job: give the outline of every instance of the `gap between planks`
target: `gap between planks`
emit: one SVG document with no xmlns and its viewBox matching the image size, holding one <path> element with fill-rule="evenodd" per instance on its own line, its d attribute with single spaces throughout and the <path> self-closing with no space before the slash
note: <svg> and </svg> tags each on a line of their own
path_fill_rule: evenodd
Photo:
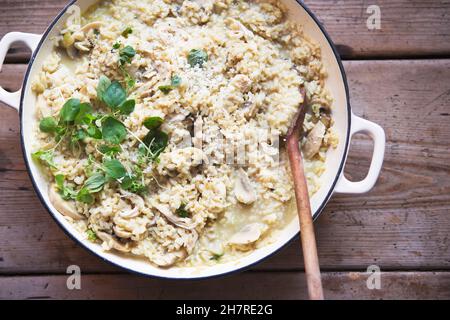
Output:
<svg viewBox="0 0 450 320">
<path fill-rule="evenodd" d="M 273 300 L 282 299 L 307 299 L 304 273 L 294 272 L 269 273 L 265 272 L 257 273 L 248 272 L 230 276 L 205 280 L 185 281 L 165 280 L 141 277 L 134 275 L 81 275 L 81 290 L 67 290 L 68 275 L 60 276 L 38 276 L 0 277 L 0 299 L 178 299 L 269 299 Z M 380 274 L 381 286 L 379 290 L 370 290 L 367 286 L 368 273 L 358 272 L 324 272 L 322 276 L 326 299 L 450 299 L 450 272 L 384 272 Z"/>
<path fill-rule="evenodd" d="M 431 61 L 355 61 L 345 62 L 355 113 L 380 124 L 385 127 L 388 139 L 386 159 L 382 174 L 375 189 L 365 196 L 335 196 L 317 222 L 321 262 L 325 270 L 355 269 L 362 270 L 372 263 L 380 265 L 382 269 L 447 269 L 450 265 L 450 252 L 448 238 L 450 227 L 448 216 L 450 209 L 449 146 L 450 136 L 449 117 L 440 115 L 448 113 L 450 102 L 450 60 L 435 60 Z M 11 250 L 0 249 L 0 272 L 17 273 L 42 272 L 63 272 L 69 264 L 79 263 L 83 270 L 95 272 L 115 270 L 73 243 L 49 217 L 35 196 L 25 171 L 18 139 L 18 118 L 15 111 L 2 108 L 0 120 L 0 168 L 17 171 L 0 171 L 0 193 L 2 199 L 0 221 L 0 238 Z M 255 267 L 261 270 L 300 270 L 302 263 L 296 242 L 292 244 L 265 262 Z M 366 169 L 363 165 L 370 155 L 370 144 L 367 139 L 357 139 L 352 146 L 346 169 L 354 178 L 362 177 Z M 20 85 L 24 65 L 6 65 L 0 77 L 1 83 L 13 88 Z"/>
<path fill-rule="evenodd" d="M 362 58 L 367 59 L 397 57 L 421 58 L 428 57 L 450 57 L 450 30 L 449 26 L 450 12 L 450 2 L 443 0 L 431 1 L 413 0 L 379 0 L 375 3 L 381 8 L 381 30 L 368 30 L 367 21 L 369 14 L 365 11 L 371 3 L 361 0 L 330 1 L 326 0 L 305 0 L 305 2 L 315 14 L 328 31 L 342 56 L 346 59 L 353 59 Z M 62 8 L 67 4 L 68 0 L 30 0 L 24 1 L 4 0 L 0 17 L 0 37 L 8 32 L 15 31 L 42 33 Z M 22 46 L 15 45 L 6 60 L 10 62 L 25 62 L 29 54 Z"/>
</svg>

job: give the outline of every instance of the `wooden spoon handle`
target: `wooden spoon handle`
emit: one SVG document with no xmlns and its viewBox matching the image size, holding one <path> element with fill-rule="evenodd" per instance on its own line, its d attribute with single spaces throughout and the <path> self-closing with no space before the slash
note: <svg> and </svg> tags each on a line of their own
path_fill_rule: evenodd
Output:
<svg viewBox="0 0 450 320">
<path fill-rule="evenodd" d="M 308 291 L 309 296 L 311 300 L 323 300 L 324 298 L 321 279 L 320 270 L 315 237 L 306 179 L 304 174 L 303 163 L 298 140 L 298 135 L 292 133 L 287 140 L 287 148 L 293 177 L 296 200 L 301 232 L 301 240 Z"/>
</svg>

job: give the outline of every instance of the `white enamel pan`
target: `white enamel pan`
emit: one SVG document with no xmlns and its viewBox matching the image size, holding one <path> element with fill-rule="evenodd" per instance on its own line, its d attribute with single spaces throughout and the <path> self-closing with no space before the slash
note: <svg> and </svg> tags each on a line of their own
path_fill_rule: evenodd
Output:
<svg viewBox="0 0 450 320">
<path fill-rule="evenodd" d="M 333 117 L 335 121 L 334 129 L 339 137 L 339 143 L 336 149 L 330 150 L 327 157 L 326 170 L 321 179 L 321 189 L 310 199 L 314 219 L 323 210 L 333 193 L 351 193 L 355 194 L 368 192 L 375 184 L 382 166 L 385 146 L 385 135 L 383 129 L 378 125 L 354 115 L 350 107 L 348 84 L 341 60 L 330 38 L 313 14 L 301 1 L 283 0 L 288 9 L 288 18 L 302 25 L 306 35 L 321 46 L 324 65 L 329 74 L 326 85 L 334 98 Z M 240 260 L 208 267 L 178 268 L 161 269 L 142 259 L 138 259 L 103 251 L 100 246 L 83 239 L 83 235 L 79 234 L 50 203 L 47 193 L 48 183 L 31 158 L 32 130 L 35 114 L 34 110 L 36 97 L 31 88 L 31 81 L 40 70 L 44 60 L 52 50 L 52 43 L 48 40 L 60 30 L 71 5 L 77 5 L 83 11 L 95 2 L 94 0 L 80 0 L 70 2 L 53 21 L 43 35 L 14 32 L 6 34 L 0 42 L 0 68 L 10 46 L 15 42 L 23 42 L 31 49 L 33 53 L 24 78 L 22 89 L 11 94 L 0 87 L 0 101 L 16 109 L 19 113 L 21 131 L 20 131 L 23 154 L 28 171 L 36 192 L 46 209 L 70 237 L 96 255 L 108 262 L 134 272 L 145 275 L 164 278 L 185 279 L 207 278 L 227 274 L 241 270 L 260 262 L 278 251 L 299 233 L 299 227 L 296 219 L 286 226 L 277 239 L 271 244 L 256 250 Z M 356 133 L 366 134 L 372 138 L 374 143 L 372 158 L 368 174 L 362 181 L 352 182 L 345 178 L 343 172 L 351 138 Z"/>
</svg>

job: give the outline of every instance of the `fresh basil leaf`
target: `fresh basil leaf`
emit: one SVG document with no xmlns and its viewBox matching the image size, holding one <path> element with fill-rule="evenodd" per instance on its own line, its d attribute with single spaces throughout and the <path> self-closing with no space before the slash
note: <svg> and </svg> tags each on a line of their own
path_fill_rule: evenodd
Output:
<svg viewBox="0 0 450 320">
<path fill-rule="evenodd" d="M 171 82 L 171 86 L 173 87 L 177 87 L 181 84 L 182 80 L 178 75 L 174 75 L 173 77 L 172 75 Z"/>
<path fill-rule="evenodd" d="M 65 186 L 64 185 L 65 176 L 61 174 L 57 174 L 56 176 L 55 174 L 55 181 L 58 188 L 61 189 Z"/>
<path fill-rule="evenodd" d="M 78 99 L 74 98 L 70 99 L 65 103 L 60 111 L 60 120 L 66 123 L 69 123 L 74 121 L 76 117 L 80 110 L 80 100 Z"/>
<path fill-rule="evenodd" d="M 44 117 L 40 122 L 39 127 L 42 132 L 51 133 L 55 132 L 57 127 L 57 122 L 55 118 L 53 117 Z"/>
<path fill-rule="evenodd" d="M 187 58 L 188 62 L 191 66 L 191 67 L 195 67 L 197 65 L 201 67 L 202 67 L 204 63 L 208 61 L 208 56 L 206 52 L 202 50 L 196 49 L 194 49 L 190 51 Z"/>
<path fill-rule="evenodd" d="M 55 175 L 55 181 L 57 186 L 58 192 L 64 200 L 68 200 L 75 199 L 77 194 L 73 189 L 73 188 L 64 185 L 65 178 L 64 175 L 60 174 L 56 174 L 58 175 Z"/>
<path fill-rule="evenodd" d="M 122 149 L 118 146 L 112 146 L 104 145 L 100 145 L 98 148 L 98 149 L 102 154 L 110 156 L 114 155 L 120 152 L 121 150 Z"/>
<path fill-rule="evenodd" d="M 76 196 L 76 200 L 80 202 L 88 204 L 92 204 L 94 202 L 94 198 L 87 188 L 84 187 L 78 191 L 78 193 Z"/>
<path fill-rule="evenodd" d="M 89 124 L 92 120 L 92 114 L 91 114 L 93 109 L 90 103 L 81 103 L 79 106 L 79 111 L 75 118 L 75 124 Z"/>
<path fill-rule="evenodd" d="M 114 110 L 115 109 L 122 103 L 126 100 L 126 92 L 119 82 L 117 81 L 113 81 L 109 87 L 106 90 L 103 96 L 103 100 L 110 108 Z"/>
<path fill-rule="evenodd" d="M 86 131 L 89 137 L 91 137 L 95 139 L 101 139 L 102 137 L 102 133 L 98 127 L 94 124 L 90 124 Z"/>
<path fill-rule="evenodd" d="M 148 146 L 152 154 L 153 158 L 154 159 L 155 159 L 164 151 L 168 144 L 168 136 L 165 132 L 158 130 L 152 130 L 148 132 L 148 133 L 144 138 L 143 142 Z"/>
<path fill-rule="evenodd" d="M 135 101 L 134 99 L 130 99 L 123 102 L 119 107 L 120 112 L 125 115 L 129 115 L 130 114 L 134 111 L 135 105 Z"/>
<path fill-rule="evenodd" d="M 128 38 L 128 35 L 132 33 L 133 31 L 131 27 L 127 27 L 122 33 L 122 35 L 123 37 Z"/>
<path fill-rule="evenodd" d="M 85 130 L 83 129 L 79 129 L 72 134 L 70 143 L 75 144 L 79 142 L 77 141 L 81 141 L 84 140 L 87 136 L 87 134 Z"/>
<path fill-rule="evenodd" d="M 124 65 L 126 63 L 131 63 L 131 59 L 135 56 L 136 52 L 131 46 L 127 45 L 119 51 L 119 63 L 120 65 Z"/>
<path fill-rule="evenodd" d="M 111 82 L 108 77 L 107 77 L 103 75 L 101 77 L 100 75 L 99 81 L 97 87 L 97 99 L 100 101 L 104 102 L 104 96 L 107 89 L 111 84 Z"/>
<path fill-rule="evenodd" d="M 104 170 L 108 178 L 116 179 L 120 179 L 126 176 L 127 173 L 125 167 L 118 160 L 114 159 L 109 159 L 104 162 L 103 165 Z"/>
<path fill-rule="evenodd" d="M 45 164 L 54 169 L 57 169 L 57 167 L 53 160 L 54 154 L 52 150 L 42 151 L 44 150 L 40 150 L 38 151 L 33 153 L 32 156 L 33 159 L 40 161 Z"/>
<path fill-rule="evenodd" d="M 146 128 L 150 130 L 157 129 L 161 126 L 164 121 L 161 117 L 153 116 L 155 117 L 149 117 L 145 119 L 143 123 Z"/>
<path fill-rule="evenodd" d="M 98 192 L 102 190 L 105 183 L 106 183 L 106 179 L 104 175 L 102 173 L 98 172 L 99 173 L 94 173 L 92 176 L 87 179 L 84 185 L 84 189 L 85 187 L 90 193 L 94 193 Z"/>
<path fill-rule="evenodd" d="M 118 120 L 112 117 L 107 117 L 104 121 L 102 125 L 102 133 L 103 139 L 107 142 L 111 144 L 119 144 L 126 138 L 127 132 L 124 124 Z"/>
</svg>

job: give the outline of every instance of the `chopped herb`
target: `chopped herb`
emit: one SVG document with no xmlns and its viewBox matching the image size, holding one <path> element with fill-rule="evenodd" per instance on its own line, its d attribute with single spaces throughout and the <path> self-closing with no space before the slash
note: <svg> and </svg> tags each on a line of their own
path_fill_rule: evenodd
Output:
<svg viewBox="0 0 450 320">
<path fill-rule="evenodd" d="M 76 196 L 76 200 L 80 202 L 88 204 L 92 204 L 94 201 L 95 200 L 93 196 L 87 188 L 83 187 L 83 188 L 79 190 Z"/>
<path fill-rule="evenodd" d="M 123 37 L 128 38 L 128 35 L 132 33 L 133 31 L 131 27 L 127 27 L 122 33 L 122 35 Z"/>
<path fill-rule="evenodd" d="M 100 75 L 99 81 L 97 87 L 97 99 L 103 102 L 105 102 L 104 100 L 104 96 L 106 91 L 111 84 L 111 82 L 108 77 L 107 77 L 103 75 L 101 77 Z"/>
<path fill-rule="evenodd" d="M 186 209 L 186 204 L 184 203 L 183 202 L 177 210 L 176 208 L 176 214 L 180 217 L 184 218 L 188 218 L 190 215 L 189 211 L 187 210 Z"/>
<path fill-rule="evenodd" d="M 118 49 L 119 49 L 121 45 L 120 42 L 117 42 L 113 44 L 113 49 L 117 50 Z"/>
<path fill-rule="evenodd" d="M 164 86 L 159 86 L 158 89 L 164 93 L 165 94 L 171 93 L 169 92 L 173 90 L 173 87 L 170 85 L 162 85 Z"/>
<path fill-rule="evenodd" d="M 103 101 L 113 110 L 114 110 L 122 103 L 126 100 L 126 92 L 118 81 L 113 81 L 108 87 L 105 91 L 103 95 Z"/>
<path fill-rule="evenodd" d="M 119 66 L 119 67 L 123 74 L 125 79 L 124 80 L 128 91 L 129 91 L 135 86 L 136 82 L 135 80 L 128 72 L 124 67 L 125 66 Z"/>
<path fill-rule="evenodd" d="M 144 142 L 147 147 L 149 147 L 152 157 L 153 161 L 154 160 L 164 151 L 168 144 L 168 137 L 167 133 L 164 132 L 159 130 L 150 130 L 144 138 L 143 142 Z"/>
<path fill-rule="evenodd" d="M 143 123 L 146 128 L 150 130 L 158 129 L 161 126 L 164 121 L 161 117 L 154 116 L 156 117 L 149 117 L 145 119 Z"/>
<path fill-rule="evenodd" d="M 181 77 L 174 75 L 171 79 L 171 84 L 169 85 L 162 85 L 157 88 L 165 94 L 167 94 L 174 89 L 180 85 L 182 80 L 181 81 Z"/>
<path fill-rule="evenodd" d="M 86 131 L 89 137 L 96 139 L 102 139 L 102 133 L 98 127 L 94 124 L 90 124 Z"/>
<path fill-rule="evenodd" d="M 70 99 L 65 103 L 60 111 L 60 119 L 62 122 L 69 123 L 73 122 L 78 114 L 80 110 L 80 100 L 78 99 L 72 99 L 74 98 Z"/>
<path fill-rule="evenodd" d="M 131 114 L 134 110 L 135 106 L 135 100 L 133 99 L 129 100 L 127 100 L 123 102 L 123 103 L 119 105 L 119 109 L 122 114 L 127 115 Z"/>
<path fill-rule="evenodd" d="M 143 124 L 149 131 L 143 140 L 145 146 L 139 145 L 139 152 L 146 157 L 150 157 L 151 161 L 156 161 L 159 155 L 164 151 L 168 144 L 168 135 L 164 132 L 159 129 L 162 124 L 164 120 L 159 117 L 149 117 L 144 120 Z"/>
<path fill-rule="evenodd" d="M 104 145 L 100 145 L 98 149 L 101 153 L 108 156 L 112 156 L 120 152 L 121 150 L 122 149 L 118 146 L 112 146 Z"/>
<path fill-rule="evenodd" d="M 87 229 L 86 233 L 87 233 L 88 240 L 93 242 L 97 240 L 97 236 L 95 232 L 91 229 Z"/>
<path fill-rule="evenodd" d="M 212 260 L 216 260 L 216 261 L 220 260 L 220 258 L 225 254 L 221 253 L 223 254 L 212 254 L 211 258 L 209 259 Z"/>
<path fill-rule="evenodd" d="M 68 200 L 75 199 L 77 194 L 73 189 L 74 188 L 65 185 L 64 180 L 65 182 L 65 178 L 63 174 L 59 174 L 55 175 L 55 180 L 58 191 L 61 196 L 64 200 Z"/>
<path fill-rule="evenodd" d="M 182 80 L 178 75 L 173 75 L 175 76 L 172 76 L 171 80 L 171 84 L 173 87 L 177 87 L 181 84 Z"/>
<path fill-rule="evenodd" d="M 127 133 L 126 128 L 124 124 L 118 120 L 114 118 L 109 116 L 104 121 L 102 125 L 102 135 L 104 140 L 109 143 L 114 145 L 116 144 L 120 144 L 126 137 Z"/>
<path fill-rule="evenodd" d="M 127 94 L 125 90 L 122 86 L 118 81 L 111 81 L 105 76 L 101 76 L 97 88 L 97 98 L 104 103 L 114 111 L 119 109 L 121 113 L 127 115 L 134 111 L 135 104 L 135 100 L 133 99 L 126 100 Z M 127 86 L 131 85 L 127 82 Z M 134 85 L 134 79 L 133 81 L 132 85 Z"/>
<path fill-rule="evenodd" d="M 122 189 L 135 193 L 141 193 L 147 190 L 147 188 L 140 180 L 139 182 L 139 177 L 136 175 L 129 175 L 125 176 L 121 184 Z"/>
<path fill-rule="evenodd" d="M 79 106 L 79 110 L 74 119 L 75 124 L 90 124 L 95 118 L 92 114 L 93 109 L 90 103 L 81 103 Z"/>
<path fill-rule="evenodd" d="M 93 31 L 95 35 L 99 35 L 100 33 L 101 32 L 97 29 L 94 29 Z"/>
<path fill-rule="evenodd" d="M 51 133 L 55 132 L 57 127 L 57 122 L 55 118 L 53 117 L 44 117 L 40 122 L 39 127 L 42 132 Z"/>
<path fill-rule="evenodd" d="M 118 160 L 114 159 L 110 159 L 105 161 L 103 165 L 103 170 L 104 168 L 107 177 L 113 179 L 120 179 L 126 176 L 127 172 L 124 166 Z"/>
<path fill-rule="evenodd" d="M 52 168 L 55 169 L 57 168 L 56 164 L 53 161 L 53 159 L 54 155 L 53 150 L 48 150 L 46 151 L 40 150 L 38 151 L 33 153 L 32 156 L 33 159 L 38 160 Z"/>
<path fill-rule="evenodd" d="M 67 132 L 67 127 L 63 125 L 64 126 L 58 126 L 55 131 L 56 134 L 55 139 L 58 142 L 64 137 Z"/>
<path fill-rule="evenodd" d="M 71 142 L 73 143 L 77 142 L 81 140 L 84 140 L 87 136 L 87 132 L 83 129 L 79 129 L 72 134 L 71 138 Z"/>
<path fill-rule="evenodd" d="M 195 67 L 197 65 L 200 67 L 202 67 L 204 63 L 208 61 L 208 56 L 206 52 L 202 50 L 196 49 L 194 49 L 189 52 L 187 59 L 191 67 Z"/>
<path fill-rule="evenodd" d="M 96 193 L 102 190 L 105 183 L 106 183 L 106 179 L 102 172 L 97 172 L 87 179 L 84 185 L 84 189 L 85 188 L 91 193 Z"/>
<path fill-rule="evenodd" d="M 127 63 L 131 63 L 131 59 L 135 56 L 136 52 L 131 46 L 127 45 L 119 51 L 119 64 L 123 66 L 123 65 Z"/>
</svg>

